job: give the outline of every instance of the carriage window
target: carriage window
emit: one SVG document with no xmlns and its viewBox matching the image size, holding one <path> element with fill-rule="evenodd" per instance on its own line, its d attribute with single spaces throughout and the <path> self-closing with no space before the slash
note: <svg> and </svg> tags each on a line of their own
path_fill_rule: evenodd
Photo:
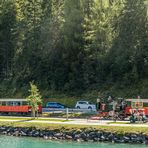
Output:
<svg viewBox="0 0 148 148">
<path fill-rule="evenodd" d="M 131 101 L 127 101 L 126 104 L 127 102 L 127 106 L 131 106 L 132 102 L 131 104 Z"/>
<path fill-rule="evenodd" d="M 6 102 L 6 106 L 13 106 L 13 102 Z"/>
<path fill-rule="evenodd" d="M 20 106 L 21 104 L 21 102 L 13 102 L 13 106 Z"/>
<path fill-rule="evenodd" d="M 6 102 L 2 102 L 2 106 L 6 106 Z"/>
<path fill-rule="evenodd" d="M 148 102 L 144 102 L 143 105 L 143 107 L 148 107 Z"/>
<path fill-rule="evenodd" d="M 22 104 L 23 105 L 28 105 L 28 102 L 27 101 L 23 101 Z"/>
</svg>

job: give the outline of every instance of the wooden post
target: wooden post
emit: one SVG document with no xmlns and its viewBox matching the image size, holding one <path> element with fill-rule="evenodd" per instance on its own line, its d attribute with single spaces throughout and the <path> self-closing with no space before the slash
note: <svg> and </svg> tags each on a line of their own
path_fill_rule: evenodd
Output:
<svg viewBox="0 0 148 148">
<path fill-rule="evenodd" d="M 68 108 L 66 108 L 66 120 L 68 120 Z"/>
</svg>

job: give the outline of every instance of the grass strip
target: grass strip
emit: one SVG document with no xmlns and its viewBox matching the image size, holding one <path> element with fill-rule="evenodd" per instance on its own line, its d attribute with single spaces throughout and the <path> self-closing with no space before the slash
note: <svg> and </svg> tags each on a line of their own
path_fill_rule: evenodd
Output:
<svg viewBox="0 0 148 148">
<path fill-rule="evenodd" d="M 65 119 L 61 119 L 47 118 L 35 118 L 35 119 L 31 117 L 25 118 L 23 118 L 19 117 L 21 118 L 13 117 L 0 117 L 0 121 L 5 120 L 15 120 L 22 121 L 29 120 L 42 121 L 51 121 L 60 122 L 64 122 L 68 121 Z M 71 121 L 73 120 L 68 120 L 70 121 Z"/>
<path fill-rule="evenodd" d="M 35 128 L 43 130 L 44 129 L 50 130 L 59 129 L 64 129 L 62 128 L 69 130 L 73 130 L 75 129 L 80 130 L 84 128 L 90 129 L 88 128 L 100 130 L 102 131 L 116 133 L 120 134 L 133 133 L 142 134 L 140 133 L 147 134 L 148 136 L 148 127 L 127 127 L 121 126 L 123 127 L 115 126 L 107 126 L 95 125 L 89 126 L 91 125 L 73 125 L 61 124 L 45 123 L 39 123 L 23 122 L 1 122 L 0 120 L 0 126 L 4 126 L 19 127 L 29 127 L 27 128 L 35 127 Z"/>
</svg>

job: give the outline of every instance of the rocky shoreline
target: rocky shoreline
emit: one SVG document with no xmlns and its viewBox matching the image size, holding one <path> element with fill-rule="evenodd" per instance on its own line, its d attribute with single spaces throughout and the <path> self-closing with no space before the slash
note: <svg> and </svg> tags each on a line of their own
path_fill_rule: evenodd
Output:
<svg viewBox="0 0 148 148">
<path fill-rule="evenodd" d="M 47 130 L 43 130 L 34 128 L 20 127 L 11 127 L 1 126 L 0 129 L 0 135 L 16 136 L 33 137 L 38 137 L 43 138 L 47 140 L 68 140 L 82 142 L 80 141 L 93 142 L 105 142 L 120 143 L 124 143 L 143 144 L 148 144 L 148 135 L 140 134 L 133 134 L 135 133 L 127 134 L 120 134 L 102 131 L 95 129 L 89 129 L 85 128 L 81 129 L 72 129 L 70 130 L 62 128 L 61 129 Z"/>
</svg>

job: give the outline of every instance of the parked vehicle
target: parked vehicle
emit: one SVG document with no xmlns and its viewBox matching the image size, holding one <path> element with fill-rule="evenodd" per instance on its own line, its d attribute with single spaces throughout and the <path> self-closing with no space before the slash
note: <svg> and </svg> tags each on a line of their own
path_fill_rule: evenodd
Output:
<svg viewBox="0 0 148 148">
<path fill-rule="evenodd" d="M 78 101 L 76 104 L 75 108 L 80 109 L 87 109 L 96 110 L 96 105 L 94 104 L 92 104 L 87 101 Z"/>
<path fill-rule="evenodd" d="M 67 107 L 66 106 L 60 103 L 56 102 L 48 102 L 46 105 L 47 108 L 59 108 L 63 109 Z"/>
</svg>

